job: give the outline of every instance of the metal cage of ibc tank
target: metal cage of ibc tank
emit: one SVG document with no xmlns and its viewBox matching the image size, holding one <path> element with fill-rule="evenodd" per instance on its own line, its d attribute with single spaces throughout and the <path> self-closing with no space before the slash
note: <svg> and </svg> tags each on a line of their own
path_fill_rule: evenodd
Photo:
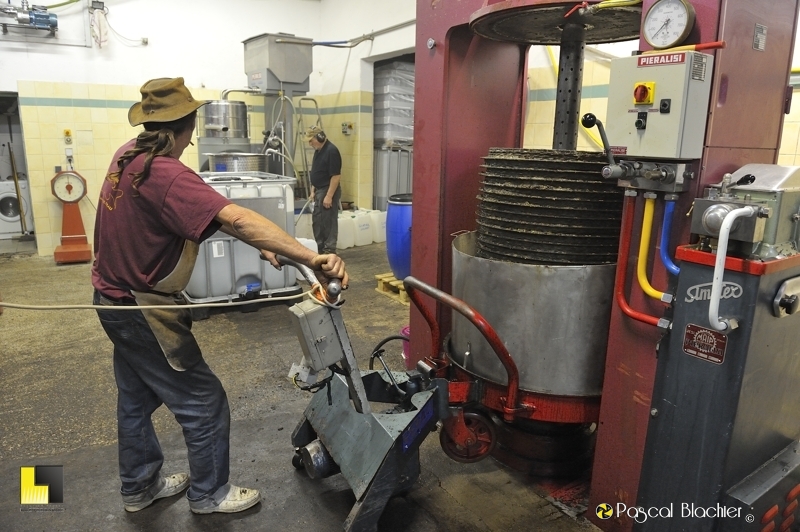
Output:
<svg viewBox="0 0 800 532">
<path fill-rule="evenodd" d="M 200 245 L 199 254 L 190 280 L 182 295 L 193 304 L 257 297 L 285 295 L 298 292 L 300 288 L 296 281 L 295 268 L 285 267 L 280 271 L 259 257 L 259 251 L 233 237 L 218 231 Z M 294 237 L 294 192 L 295 178 L 262 172 L 243 172 L 239 173 L 200 173 L 203 180 L 235 204 L 254 210 Z"/>
</svg>

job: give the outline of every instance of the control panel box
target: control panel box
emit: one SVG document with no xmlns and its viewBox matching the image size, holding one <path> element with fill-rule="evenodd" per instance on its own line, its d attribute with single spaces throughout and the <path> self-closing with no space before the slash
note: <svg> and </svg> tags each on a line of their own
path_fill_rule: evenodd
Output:
<svg viewBox="0 0 800 532">
<path fill-rule="evenodd" d="M 713 67 L 713 56 L 697 52 L 683 51 L 669 53 L 641 55 L 615 59 L 611 64 L 606 126 L 608 139 L 614 153 L 621 158 L 640 157 L 666 159 L 697 159 L 701 157 L 706 128 Z"/>
<path fill-rule="evenodd" d="M 304 354 L 304 358 L 310 365 L 314 372 L 319 372 L 340 361 L 345 356 L 343 341 L 340 337 L 330 308 L 308 299 L 294 305 L 289 309 L 296 318 L 295 324 L 299 342 Z"/>
</svg>

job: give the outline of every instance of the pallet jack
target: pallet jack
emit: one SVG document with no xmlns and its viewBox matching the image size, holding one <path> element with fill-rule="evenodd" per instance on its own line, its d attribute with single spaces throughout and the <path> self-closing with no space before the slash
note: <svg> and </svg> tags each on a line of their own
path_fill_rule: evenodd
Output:
<svg viewBox="0 0 800 532">
<path fill-rule="evenodd" d="M 370 366 L 376 357 L 385 369 L 363 371 L 359 369 L 342 317 L 339 299 L 341 284 L 334 280 L 328 286 L 326 293 L 291 306 L 304 356 L 300 364 L 294 364 L 289 377 L 303 389 L 316 392 L 291 436 L 295 452 L 292 463 L 296 469 L 304 469 L 311 479 L 321 479 L 340 472 L 356 495 L 356 502 L 343 525 L 346 532 L 365 532 L 377 530 L 377 523 L 389 499 L 408 491 L 420 475 L 419 447 L 430 432 L 435 431 L 438 420 L 448 417 L 448 384 L 445 379 L 431 378 L 415 370 L 391 372 L 381 356 L 381 347 L 394 337 L 387 338 L 374 350 Z M 278 257 L 279 263 L 296 267 L 310 284 L 318 286 L 314 273 L 308 268 L 284 257 Z M 383 411 L 374 411 L 371 402 L 394 405 Z M 316 381 L 321 372 L 327 373 L 326 378 Z"/>
</svg>

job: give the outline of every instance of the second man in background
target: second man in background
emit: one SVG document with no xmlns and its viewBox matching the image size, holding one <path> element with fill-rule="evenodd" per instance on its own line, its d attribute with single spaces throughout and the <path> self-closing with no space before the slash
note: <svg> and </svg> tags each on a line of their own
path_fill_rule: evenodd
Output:
<svg viewBox="0 0 800 532">
<path fill-rule="evenodd" d="M 335 253 L 338 236 L 338 213 L 341 195 L 340 183 L 342 162 L 339 150 L 326 136 L 323 130 L 316 126 L 312 126 L 305 133 L 305 139 L 315 150 L 312 165 L 310 178 L 312 187 L 312 194 L 315 203 L 312 215 L 312 222 L 314 237 L 318 247 L 318 254 Z"/>
</svg>

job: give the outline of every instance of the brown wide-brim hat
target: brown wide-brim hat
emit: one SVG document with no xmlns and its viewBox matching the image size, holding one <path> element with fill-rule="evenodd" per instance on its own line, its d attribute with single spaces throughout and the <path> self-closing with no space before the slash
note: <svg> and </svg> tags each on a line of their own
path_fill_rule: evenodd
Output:
<svg viewBox="0 0 800 532">
<path fill-rule="evenodd" d="M 190 92 L 184 84 L 184 77 L 176 78 L 160 78 L 147 81 L 140 89 L 142 96 L 142 101 L 134 104 L 130 109 L 128 115 L 130 126 L 137 126 L 147 122 L 171 122 L 187 116 L 208 102 L 194 99 Z"/>
</svg>

